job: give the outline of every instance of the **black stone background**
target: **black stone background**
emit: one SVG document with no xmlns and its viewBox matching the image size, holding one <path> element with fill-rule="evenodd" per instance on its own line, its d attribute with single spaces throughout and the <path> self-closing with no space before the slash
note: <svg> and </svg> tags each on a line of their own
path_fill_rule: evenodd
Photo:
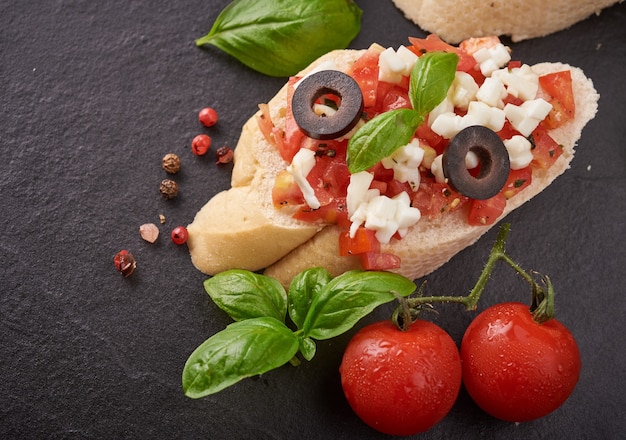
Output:
<svg viewBox="0 0 626 440">
<path fill-rule="evenodd" d="M 204 276 L 191 265 L 186 248 L 173 245 L 167 236 L 175 225 L 189 223 L 198 209 L 215 193 L 229 186 L 231 166 L 215 166 L 213 155 L 193 157 L 188 144 L 194 135 L 204 131 L 213 137 L 214 146 L 235 145 L 242 125 L 286 80 L 259 75 L 216 49 L 196 49 L 194 39 L 205 34 L 227 1 L 49 0 L 0 2 L 0 379 L 0 438 L 7 439 L 358 439 L 386 438 L 362 424 L 349 408 L 341 392 L 338 370 L 343 350 L 353 332 L 319 344 L 317 357 L 297 368 L 284 367 L 197 401 L 183 396 L 180 371 L 193 348 L 231 322 L 202 291 Z M 524 266 L 550 274 L 558 289 L 557 314 L 578 339 L 584 364 L 577 388 L 563 407 L 543 419 L 518 425 L 498 421 L 479 411 L 463 390 L 449 416 L 431 431 L 415 438 L 432 439 L 618 439 L 626 432 L 624 257 L 626 133 L 626 4 L 622 3 L 552 36 L 511 44 L 515 57 L 529 63 L 560 60 L 583 68 L 602 96 L 597 117 L 586 126 L 571 169 L 544 192 L 507 217 L 513 226 L 507 250 Z M 407 36 L 425 36 L 388 1 L 357 1 L 363 10 L 362 30 L 350 47 L 364 48 L 375 42 L 394 47 L 407 43 Z M 496 235 L 496 228 L 427 278 L 430 292 L 463 293 L 472 287 Z M 478 308 L 506 300 L 526 300 L 526 286 L 509 270 L 500 265 Z M 171 151 L 182 156 L 179 199 L 165 202 L 158 193 L 161 157 Z M 429 316 L 459 341 L 473 315 L 452 304 Z M 113 267 L 112 256 L 123 247 L 136 254 L 138 269 L 126 280 Z M 157 222 L 160 212 L 168 218 L 157 244 L 145 243 L 137 233 L 140 223 Z M 208 130 L 197 123 L 197 111 L 208 104 L 218 109 L 219 125 Z M 391 308 L 383 306 L 356 327 L 387 317 Z"/>
</svg>

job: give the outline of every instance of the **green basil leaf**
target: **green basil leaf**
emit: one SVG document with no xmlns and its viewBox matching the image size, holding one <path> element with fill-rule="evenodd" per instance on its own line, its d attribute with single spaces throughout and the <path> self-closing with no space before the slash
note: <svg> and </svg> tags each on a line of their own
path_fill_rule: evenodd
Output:
<svg viewBox="0 0 626 440">
<path fill-rule="evenodd" d="M 287 294 L 281 284 L 273 278 L 245 270 L 234 269 L 220 273 L 204 281 L 204 287 L 206 291 L 219 308 L 228 313 L 233 320 L 240 321 L 247 319 L 261 317 L 272 317 L 284 323 L 287 310 Z"/>
<path fill-rule="evenodd" d="M 316 345 L 315 341 L 310 338 L 301 337 L 299 340 L 299 347 L 300 351 L 305 359 L 309 361 L 313 358 L 316 352 Z"/>
<path fill-rule="evenodd" d="M 288 362 L 298 351 L 298 338 L 282 322 L 270 317 L 261 317 L 242 321 L 231 324 L 205 341 L 190 356 L 185 365 L 182 376 L 182 384 L 184 392 L 188 397 L 198 398 L 218 392 L 247 377 L 258 375 L 279 367 Z"/>
<path fill-rule="evenodd" d="M 321 340 L 328 339 L 339 335 L 350 329 L 363 317 L 380 305 L 395 300 L 394 292 L 401 296 L 408 296 L 416 290 L 415 284 L 410 280 L 402 276 L 387 272 L 361 271 L 349 271 L 335 278 L 327 284 L 313 300 L 303 326 L 303 336 Z"/>
<path fill-rule="evenodd" d="M 299 329 L 301 329 L 313 298 L 332 278 L 328 272 L 322 268 L 312 268 L 304 271 L 295 276 L 292 281 L 289 288 L 288 303 L 288 310 L 290 318 Z"/>
<path fill-rule="evenodd" d="M 412 109 L 396 109 L 376 116 L 361 127 L 349 140 L 347 154 L 348 169 L 352 174 L 366 170 L 384 158 L 390 156 L 394 151 L 410 142 L 418 127 L 423 122 L 424 117 Z"/>
<path fill-rule="evenodd" d="M 456 53 L 438 52 L 428 52 L 418 58 L 411 72 L 409 88 L 409 98 L 414 109 L 423 117 L 424 117 L 444 100 L 451 85 L 455 77 L 456 67 L 460 58 Z"/>
<path fill-rule="evenodd" d="M 213 45 L 234 57 L 252 69 L 270 76 L 289 76 L 294 75 L 320 56 L 334 49 L 343 49 L 353 40 L 360 30 L 361 9 L 351 0 L 257 0 L 253 1 L 241 0 L 234 0 L 220 13 L 208 34 L 196 41 L 197 46 Z"/>
</svg>

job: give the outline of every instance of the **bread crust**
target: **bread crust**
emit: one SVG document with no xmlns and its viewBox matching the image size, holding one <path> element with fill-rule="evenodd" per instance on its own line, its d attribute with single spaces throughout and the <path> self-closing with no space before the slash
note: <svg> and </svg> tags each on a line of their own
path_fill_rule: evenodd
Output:
<svg viewBox="0 0 626 440">
<path fill-rule="evenodd" d="M 424 30 L 436 34 L 449 43 L 456 44 L 467 38 L 499 35 L 509 35 L 514 42 L 547 35 L 565 29 L 595 13 L 599 14 L 602 9 L 618 2 L 617 0 L 554 0 L 550 1 L 538 0 L 492 0 L 488 1 L 474 0 L 393 0 L 394 4 L 412 21 Z"/>
<path fill-rule="evenodd" d="M 265 273 L 287 286 L 295 275 L 306 268 L 323 266 L 334 276 L 349 270 L 361 267 L 358 257 L 339 257 L 338 246 L 339 227 L 333 226 L 321 227 L 293 220 L 289 211 L 274 209 L 271 200 L 271 189 L 276 175 L 288 165 L 262 135 L 255 118 L 259 113 L 245 124 L 236 150 L 235 165 L 232 181 L 233 188 L 217 195 L 204 206 L 189 227 L 189 247 L 194 265 L 201 271 L 211 275 L 234 267 L 254 270 L 265 269 Z M 467 222 L 467 209 L 460 209 L 432 219 L 422 218 L 402 240 L 393 240 L 382 247 L 382 251 L 392 253 L 400 257 L 402 263 L 400 268 L 393 271 L 412 279 L 424 276 L 438 268 L 460 251 L 476 241 L 493 226 L 470 226 Z M 499 220 L 546 188 L 553 180 L 568 169 L 574 156 L 575 146 L 585 124 L 595 116 L 599 97 L 592 83 L 579 68 L 559 63 L 542 63 L 531 67 L 539 74 L 566 70 L 571 70 L 576 108 L 576 118 L 549 133 L 563 148 L 563 153 L 548 171 L 533 170 L 533 181 L 529 186 L 508 201 L 505 210 Z M 332 52 L 320 58 L 300 74 L 303 75 L 325 61 L 333 60 L 339 69 L 346 69 L 365 51 L 353 50 L 342 50 Z M 269 103 L 273 121 L 279 125 L 287 102 L 286 84 Z M 214 221 L 221 221 L 223 226 L 216 229 Z"/>
</svg>

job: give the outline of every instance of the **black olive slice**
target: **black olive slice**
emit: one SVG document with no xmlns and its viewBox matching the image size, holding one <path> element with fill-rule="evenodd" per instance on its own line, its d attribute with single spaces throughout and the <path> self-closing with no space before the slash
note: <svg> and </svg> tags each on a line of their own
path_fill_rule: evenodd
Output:
<svg viewBox="0 0 626 440">
<path fill-rule="evenodd" d="M 322 140 L 334 139 L 345 135 L 358 123 L 363 111 L 363 100 L 362 93 L 356 81 L 346 74 L 333 70 L 325 70 L 312 74 L 300 81 L 294 93 L 292 100 L 292 113 L 297 124 L 306 135 L 312 138 Z M 322 96 L 329 94 L 336 95 L 341 99 L 337 112 L 330 116 L 319 116 L 314 112 L 313 107 L 316 100 Z"/>
<path fill-rule="evenodd" d="M 452 139 L 443 155 L 443 172 L 452 188 L 469 198 L 481 200 L 493 197 L 504 187 L 510 172 L 510 162 L 508 152 L 499 136 L 489 128 L 477 125 L 468 127 L 462 130 Z M 480 164 L 480 170 L 476 177 L 471 175 L 465 164 L 465 157 L 470 150 L 478 156 Z"/>
</svg>

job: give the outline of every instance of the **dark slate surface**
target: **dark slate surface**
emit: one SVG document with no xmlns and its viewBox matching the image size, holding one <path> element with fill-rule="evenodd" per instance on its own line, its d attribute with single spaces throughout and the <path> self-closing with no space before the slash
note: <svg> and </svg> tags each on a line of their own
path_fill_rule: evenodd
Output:
<svg viewBox="0 0 626 440">
<path fill-rule="evenodd" d="M 185 398 L 179 380 L 186 358 L 197 345 L 231 321 L 211 303 L 201 286 L 205 276 L 192 267 L 185 247 L 174 247 L 167 236 L 174 225 L 188 223 L 207 199 L 229 185 L 230 166 L 216 167 L 213 157 L 194 158 L 187 145 L 199 131 L 212 134 L 215 146 L 234 145 L 243 122 L 285 82 L 257 74 L 217 50 L 195 49 L 193 39 L 205 34 L 227 1 L 118 1 L 57 0 L 44 2 L 3 2 L 0 6 L 0 186 L 2 197 L 0 240 L 0 439 L 98 439 L 102 438 L 225 439 L 384 439 L 357 420 L 342 396 L 337 369 L 350 333 L 319 345 L 316 359 L 297 368 L 285 367 L 198 401 Z M 464 439 L 623 438 L 626 401 L 624 269 L 625 152 L 626 4 L 620 4 L 555 35 L 511 45 L 515 56 L 527 62 L 562 61 L 584 68 L 602 95 L 598 116 L 585 129 L 572 168 L 551 187 L 507 218 L 513 225 L 508 250 L 524 266 L 550 274 L 558 289 L 558 317 L 570 328 L 580 343 L 583 365 L 579 386 L 564 406 L 544 419 L 519 425 L 497 421 L 481 412 L 463 391 L 448 417 L 420 439 Z M 362 31 L 351 47 L 364 48 L 373 42 L 396 47 L 410 35 L 424 35 L 387 1 L 359 1 L 364 13 Z M 463 293 L 471 287 L 496 235 L 494 230 L 428 278 L 431 291 Z M 174 151 L 183 159 L 179 199 L 167 202 L 158 194 L 161 156 Z M 524 298 L 525 287 L 509 270 L 499 268 L 480 307 L 499 301 Z M 431 317 L 458 341 L 473 315 L 450 305 Z M 138 270 L 125 280 L 113 269 L 112 256 L 126 247 L 138 258 Z M 139 224 L 158 221 L 160 212 L 168 218 L 157 244 L 144 243 L 137 232 Z M 209 131 L 198 126 L 197 111 L 207 104 L 219 109 L 220 124 Z M 390 310 L 383 307 L 359 325 L 386 317 Z"/>
</svg>

